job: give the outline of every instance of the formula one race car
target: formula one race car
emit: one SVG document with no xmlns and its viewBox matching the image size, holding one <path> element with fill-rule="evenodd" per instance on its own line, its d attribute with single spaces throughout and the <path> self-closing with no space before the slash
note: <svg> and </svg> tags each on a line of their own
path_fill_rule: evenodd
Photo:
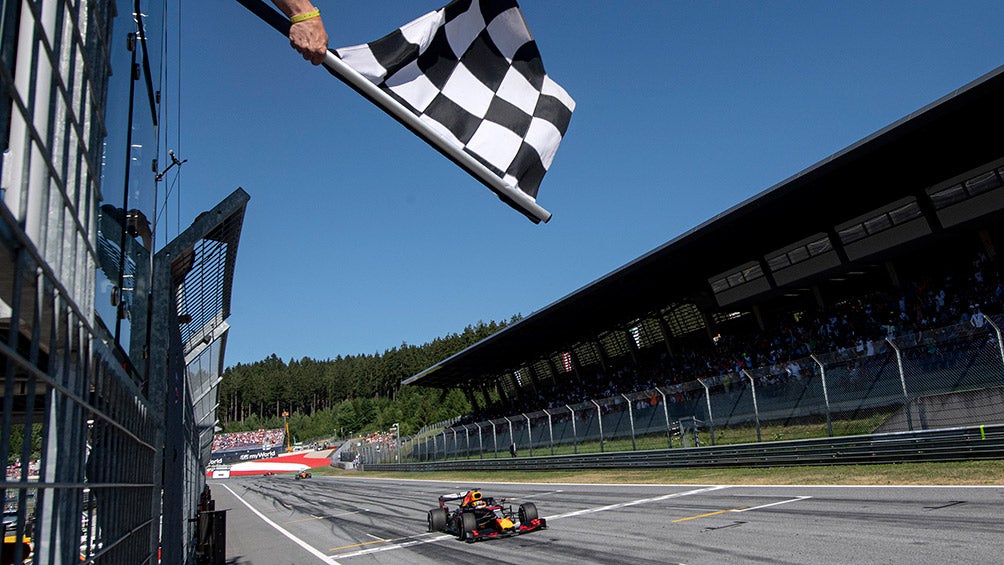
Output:
<svg viewBox="0 0 1004 565">
<path fill-rule="evenodd" d="M 312 474 L 306 470 L 302 470 L 296 474 L 295 477 L 296 480 L 304 479 L 308 479 L 312 477 Z"/>
<path fill-rule="evenodd" d="M 466 492 L 439 496 L 439 507 L 428 511 L 428 531 L 440 531 L 455 534 L 459 540 L 470 542 L 488 539 L 514 536 L 547 528 L 545 519 L 539 517 L 535 505 L 530 502 L 523 502 L 516 513 L 504 498 L 497 502 L 492 497 L 484 497 L 480 490 L 473 489 Z M 447 501 L 461 501 L 456 509 L 450 510 Z"/>
</svg>

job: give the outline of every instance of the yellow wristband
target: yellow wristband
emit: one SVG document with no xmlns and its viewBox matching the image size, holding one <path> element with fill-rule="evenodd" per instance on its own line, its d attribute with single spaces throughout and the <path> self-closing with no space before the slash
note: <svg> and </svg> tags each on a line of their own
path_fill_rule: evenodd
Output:
<svg viewBox="0 0 1004 565">
<path fill-rule="evenodd" d="M 299 23 L 313 18 L 319 17 L 320 13 L 319 9 L 315 9 L 312 11 L 290 16 L 290 23 L 293 24 Z"/>
</svg>

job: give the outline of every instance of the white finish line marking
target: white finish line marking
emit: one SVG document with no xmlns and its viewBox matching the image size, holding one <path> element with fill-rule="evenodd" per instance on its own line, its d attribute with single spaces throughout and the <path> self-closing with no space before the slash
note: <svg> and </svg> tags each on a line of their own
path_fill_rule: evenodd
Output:
<svg viewBox="0 0 1004 565">
<path fill-rule="evenodd" d="M 415 537 L 424 537 L 428 539 L 415 539 L 402 543 L 366 549 L 344 554 L 338 554 L 337 557 L 341 559 L 400 549 L 428 543 L 432 543 L 447 540 L 456 540 L 455 536 L 438 532 L 434 532 Z M 398 540 L 384 540 L 387 542 L 393 542 Z M 410 539 L 408 538 L 398 538 L 401 539 Z"/>
<path fill-rule="evenodd" d="M 734 512 L 744 512 L 761 509 L 774 506 L 795 502 L 812 498 L 811 496 L 799 496 L 794 498 L 758 506 L 741 509 L 736 509 L 730 511 Z"/>
<path fill-rule="evenodd" d="M 614 510 L 621 508 L 660 501 L 730 488 L 729 486 L 715 486 L 659 496 L 600 507 L 585 509 L 547 517 L 544 518 L 549 521 L 586 514 Z M 404 543 L 361 550 L 350 553 L 337 555 L 338 559 L 343 559 L 409 547 L 417 545 L 455 539 L 453 535 L 430 533 L 429 536 L 436 536 L 426 539 L 417 539 Z"/>
<path fill-rule="evenodd" d="M 298 538 L 267 517 L 252 506 L 225 484 L 221 483 L 219 484 L 227 489 L 232 495 L 256 515 L 279 532 L 320 560 L 328 565 L 340 565 L 339 562 L 329 557 Z"/>
<path fill-rule="evenodd" d="M 656 502 L 676 498 L 720 490 L 730 488 L 727 486 L 717 486 L 676 493 L 669 494 L 657 497 L 642 499 L 600 507 L 580 510 L 554 516 L 548 517 L 547 521 L 554 520 L 586 514 L 611 510 L 632 506 Z"/>
</svg>

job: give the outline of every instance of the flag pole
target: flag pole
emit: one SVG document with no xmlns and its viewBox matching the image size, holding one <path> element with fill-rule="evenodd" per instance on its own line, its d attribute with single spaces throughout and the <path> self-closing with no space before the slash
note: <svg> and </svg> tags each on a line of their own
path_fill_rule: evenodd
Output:
<svg viewBox="0 0 1004 565">
<path fill-rule="evenodd" d="M 548 222 L 552 214 L 536 203 L 535 199 L 516 188 L 509 185 L 474 157 L 452 144 L 438 132 L 422 121 L 414 113 L 345 63 L 329 49 L 323 62 L 326 69 L 337 78 L 382 109 L 386 113 L 417 135 L 425 139 L 443 155 L 465 170 L 497 195 L 502 200 L 535 223 Z M 263 0 L 236 0 L 242 5 L 285 36 L 289 36 L 290 22 L 281 13 L 265 4 Z"/>
</svg>

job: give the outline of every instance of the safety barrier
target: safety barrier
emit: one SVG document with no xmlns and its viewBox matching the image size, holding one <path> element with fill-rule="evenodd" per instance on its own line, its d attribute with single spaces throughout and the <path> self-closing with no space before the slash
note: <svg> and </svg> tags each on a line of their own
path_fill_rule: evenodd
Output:
<svg viewBox="0 0 1004 565">
<path fill-rule="evenodd" d="M 919 431 L 710 447 L 701 447 L 553 456 L 454 460 L 395 464 L 379 463 L 365 464 L 365 470 L 421 472 L 434 471 L 545 470 L 677 468 L 767 467 L 823 465 L 880 464 L 915 462 L 938 462 L 1004 459 L 1004 425 L 990 425 Z"/>
<path fill-rule="evenodd" d="M 691 447 L 705 443 L 714 446 L 726 435 L 732 444 L 748 441 L 767 442 L 822 436 L 838 436 L 962 427 L 978 423 L 1004 425 L 1004 341 L 1000 329 L 1004 316 L 988 317 L 981 328 L 958 324 L 863 344 L 861 350 L 845 350 L 727 374 L 698 378 L 684 383 L 483 421 L 443 427 L 400 439 L 400 449 L 383 451 L 363 450 L 363 462 L 430 461 L 475 457 L 497 457 L 512 450 L 531 456 L 571 449 L 575 455 L 584 450 L 617 451 L 628 441 L 633 451 L 661 447 Z"/>
</svg>

